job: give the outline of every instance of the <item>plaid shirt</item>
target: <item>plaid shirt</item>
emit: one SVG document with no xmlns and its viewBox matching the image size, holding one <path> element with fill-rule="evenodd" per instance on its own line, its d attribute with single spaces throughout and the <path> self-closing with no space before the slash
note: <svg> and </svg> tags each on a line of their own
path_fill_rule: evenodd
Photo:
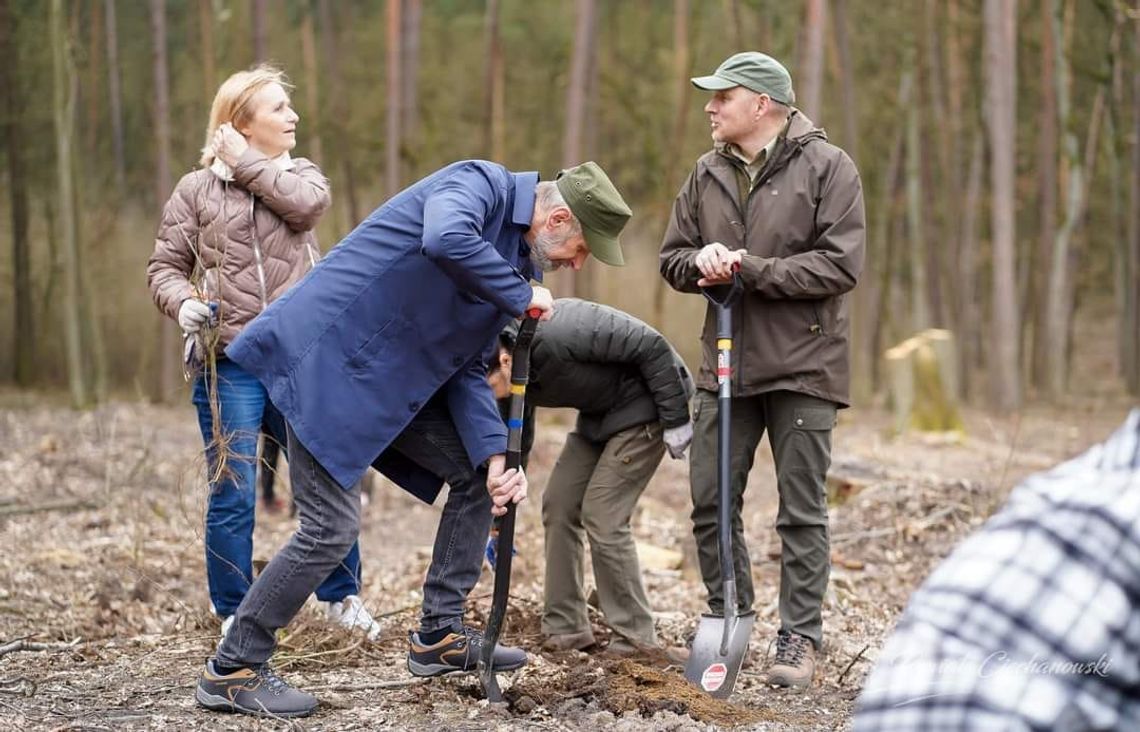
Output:
<svg viewBox="0 0 1140 732">
<path fill-rule="evenodd" d="M 858 704 L 853 730 L 1041 730 L 1140 729 L 1140 410 L 1134 410 L 1113 437 L 1074 459 L 1027 480 L 1012 493 L 1007 505 L 945 560 L 913 596 L 866 683 Z"/>
</svg>

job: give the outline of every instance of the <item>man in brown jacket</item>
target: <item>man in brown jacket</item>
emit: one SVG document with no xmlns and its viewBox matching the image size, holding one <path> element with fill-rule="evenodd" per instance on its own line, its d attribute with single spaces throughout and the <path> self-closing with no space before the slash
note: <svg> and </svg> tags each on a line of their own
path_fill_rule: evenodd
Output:
<svg viewBox="0 0 1140 732">
<path fill-rule="evenodd" d="M 740 612 L 750 611 L 755 596 L 741 517 L 745 485 L 760 440 L 767 429 L 777 472 L 779 506 L 776 526 L 781 540 L 780 625 L 769 683 L 785 686 L 809 686 L 822 636 L 821 606 L 829 575 L 829 547 L 825 481 L 837 409 L 848 406 L 849 388 L 847 293 L 854 287 L 863 264 L 865 231 L 861 183 L 853 162 L 842 150 L 828 143 L 824 132 L 791 105 L 795 96 L 787 69 L 767 55 L 748 51 L 728 58 L 712 75 L 692 79 L 694 86 L 714 93 L 706 106 L 715 148 L 701 157 L 677 196 L 660 255 L 660 272 L 674 289 L 690 293 L 729 280 L 737 266 L 746 292 L 734 307 L 734 328 L 731 483 L 734 509 L 733 532 Z M 702 332 L 703 358 L 697 381 L 691 463 L 692 516 L 701 569 L 713 614 L 724 612 L 716 533 L 716 317 L 710 305 Z"/>
</svg>

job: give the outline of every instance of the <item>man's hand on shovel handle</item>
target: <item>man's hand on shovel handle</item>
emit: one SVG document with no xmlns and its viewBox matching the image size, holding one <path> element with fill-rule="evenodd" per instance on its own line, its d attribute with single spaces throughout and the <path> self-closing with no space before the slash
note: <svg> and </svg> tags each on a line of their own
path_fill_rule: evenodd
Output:
<svg viewBox="0 0 1140 732">
<path fill-rule="evenodd" d="M 518 503 L 526 498 L 528 485 L 524 471 L 515 469 L 505 470 L 505 455 L 499 454 L 491 457 L 488 464 L 487 488 L 493 502 L 492 514 L 497 515 L 504 515 L 507 511 L 507 505 L 511 503 Z"/>
</svg>

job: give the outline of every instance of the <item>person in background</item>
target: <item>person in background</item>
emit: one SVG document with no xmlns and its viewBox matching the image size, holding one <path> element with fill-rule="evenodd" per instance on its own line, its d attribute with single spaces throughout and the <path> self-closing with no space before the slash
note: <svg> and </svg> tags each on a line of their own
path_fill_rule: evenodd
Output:
<svg viewBox="0 0 1140 732">
<path fill-rule="evenodd" d="M 734 341 L 731 416 L 731 479 L 735 565 L 740 613 L 750 611 L 754 601 L 751 567 L 741 519 L 745 488 L 758 444 L 767 430 L 775 464 L 779 501 L 776 528 L 781 540 L 780 623 L 769 683 L 801 688 L 810 685 L 822 636 L 822 607 L 830 565 L 825 479 L 830 464 L 832 432 L 839 408 L 849 406 L 849 375 L 847 293 L 853 289 L 862 270 L 865 247 L 865 225 L 861 181 L 852 160 L 828 141 L 824 131 L 791 105 L 795 97 L 787 69 L 768 55 L 749 51 L 731 56 L 711 75 L 692 79 L 694 85 L 713 94 L 705 106 L 715 148 L 702 156 L 678 193 L 660 253 L 660 273 L 675 290 L 697 294 L 703 286 L 730 282 L 737 268 L 745 292 L 733 309 Z M 716 308 L 709 304 L 702 335 L 703 361 L 697 378 L 691 463 L 692 517 L 700 564 L 713 614 L 724 612 L 717 543 L 717 387 Z"/>
<path fill-rule="evenodd" d="M 682 459 L 693 434 L 687 403 L 694 387 L 688 369 L 665 338 L 647 324 L 619 310 L 579 299 L 558 299 L 551 319 L 538 324 L 532 344 L 524 426 L 524 452 L 533 441 L 535 407 L 578 409 L 577 425 L 568 435 L 542 496 L 542 518 L 545 531 L 545 573 L 542 630 L 547 650 L 586 649 L 597 643 L 588 621 L 583 571 L 584 538 L 589 540 L 600 608 L 614 635 L 606 651 L 624 656 L 659 646 L 642 579 L 630 522 L 636 504 L 667 450 L 674 459 Z M 509 398 L 514 328 L 509 326 L 500 336 L 500 348 L 487 377 L 498 400 Z"/>
<path fill-rule="evenodd" d="M 258 437 L 263 429 L 269 439 L 285 445 L 284 423 L 255 376 L 224 356 L 223 349 L 262 311 L 305 275 L 320 256 L 312 229 L 331 203 L 328 183 L 318 167 L 308 159 L 291 157 L 299 117 L 292 108 L 283 72 L 266 64 L 231 75 L 217 91 L 210 114 L 200 168 L 182 177 L 165 205 L 147 270 L 148 284 L 157 308 L 177 322 L 185 335 L 185 351 L 193 380 L 193 400 L 206 449 L 210 490 L 206 513 L 205 546 L 208 587 L 213 611 L 221 618 L 223 638 L 231 627 L 234 613 L 254 580 L 252 562 Z M 360 553 L 354 543 L 315 591 L 330 621 L 376 638 L 381 630 L 360 599 Z"/>
<path fill-rule="evenodd" d="M 1140 729 L 1140 409 L 1134 409 L 1121 427 L 1104 442 L 1046 472 L 1030 477 L 1011 493 L 1006 504 L 944 560 L 913 595 L 866 682 L 857 705 L 852 729 L 861 732 L 896 730 L 1034 730 L 1063 732 Z"/>
<path fill-rule="evenodd" d="M 549 291 L 529 280 L 558 267 L 580 268 L 591 254 L 608 264 L 623 264 L 618 235 L 632 214 L 602 169 L 591 161 L 563 171 L 554 182 L 539 182 L 537 173 L 514 173 L 492 162 L 472 160 L 450 164 L 393 196 L 339 243 L 304 280 L 275 302 L 231 343 L 225 353 L 262 382 L 287 423 L 291 486 L 301 525 L 262 572 L 237 610 L 233 627 L 201 674 L 194 697 L 212 710 L 302 717 L 318 705 L 315 696 L 289 686 L 267 664 L 276 646 L 276 631 L 290 623 L 303 602 L 354 543 L 359 531 L 361 479 L 370 464 L 425 502 L 434 503 L 445 482 L 449 487 L 424 585 L 419 629 L 409 634 L 407 665 L 413 675 L 430 676 L 475 670 L 485 642 L 481 631 L 463 624 L 465 603 L 479 576 L 491 518 L 526 497 L 526 474 L 505 467 L 506 431 L 485 378 L 485 351 L 508 321 L 536 308 L 546 318 L 554 305 Z M 527 661 L 525 651 L 497 644 L 492 650 L 492 667 L 502 671 L 520 668 Z"/>
</svg>

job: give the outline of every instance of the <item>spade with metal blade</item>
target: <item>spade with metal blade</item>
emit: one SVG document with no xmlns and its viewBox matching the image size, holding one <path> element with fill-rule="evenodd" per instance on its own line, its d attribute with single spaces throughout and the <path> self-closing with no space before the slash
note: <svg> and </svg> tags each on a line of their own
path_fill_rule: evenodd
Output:
<svg viewBox="0 0 1140 732">
<path fill-rule="evenodd" d="M 747 649 L 756 613 L 751 611 L 740 615 L 738 608 L 732 540 L 730 472 L 731 406 L 732 306 L 742 292 L 738 267 L 734 267 L 731 284 L 715 285 L 702 288 L 703 295 L 716 307 L 717 318 L 718 442 L 718 538 L 720 571 L 723 587 L 724 615 L 702 614 L 685 669 L 686 679 L 716 698 L 726 698 L 731 695 Z"/>
</svg>

